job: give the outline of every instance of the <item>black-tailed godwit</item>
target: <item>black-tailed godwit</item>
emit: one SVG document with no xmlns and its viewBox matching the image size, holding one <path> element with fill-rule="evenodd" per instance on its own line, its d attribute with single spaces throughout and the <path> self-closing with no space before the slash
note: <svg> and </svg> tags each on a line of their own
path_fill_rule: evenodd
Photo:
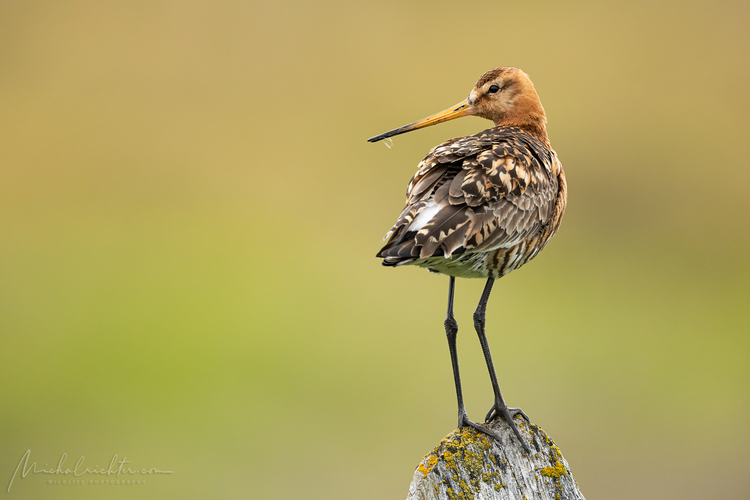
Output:
<svg viewBox="0 0 750 500">
<path fill-rule="evenodd" d="M 521 409 L 507 407 L 500 390 L 485 332 L 485 314 L 487 302 L 494 282 L 534 258 L 546 245 L 559 228 L 566 205 L 567 189 L 562 165 L 551 148 L 546 130 L 546 115 L 532 81 L 523 71 L 508 66 L 487 71 L 479 80 L 467 99 L 439 113 L 369 139 L 374 142 L 403 133 L 463 116 L 474 115 L 494 121 L 495 126 L 475 135 L 451 139 L 433 148 L 420 163 L 408 186 L 405 207 L 386 237 L 388 241 L 378 254 L 385 266 L 415 265 L 449 276 L 449 292 L 447 316 L 444 324 L 448 340 L 458 403 L 458 427 L 470 426 L 499 440 L 497 435 L 468 418 L 463 401 L 456 346 L 458 326 L 453 314 L 455 277 L 486 278 L 487 282 L 474 315 L 474 325 L 480 340 L 496 399 L 485 420 L 501 415 L 508 422 L 528 453 L 529 449 L 513 419 L 516 414 L 529 419 Z"/>
</svg>

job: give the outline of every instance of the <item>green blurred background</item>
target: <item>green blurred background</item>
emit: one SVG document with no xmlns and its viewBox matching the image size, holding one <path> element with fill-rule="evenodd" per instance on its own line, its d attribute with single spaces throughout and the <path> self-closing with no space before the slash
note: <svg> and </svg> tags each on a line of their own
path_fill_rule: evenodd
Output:
<svg viewBox="0 0 750 500">
<path fill-rule="evenodd" d="M 456 424 L 455 398 L 443 323 L 448 279 L 414 268 L 384 269 L 373 256 L 402 206 L 406 184 L 428 148 L 450 137 L 478 132 L 490 123 L 469 117 L 397 138 L 393 148 L 364 142 L 368 137 L 443 109 L 464 98 L 483 71 L 502 65 L 519 66 L 532 77 L 548 114 L 550 138 L 567 171 L 570 202 L 561 230 L 538 260 L 498 282 L 488 308 L 488 333 L 506 400 L 522 408 L 559 443 L 584 494 L 590 499 L 750 498 L 750 404 L 749 169 L 750 7 L 747 2 L 368 2 L 24 2 L 0 2 L 0 476 L 4 489 L 27 448 L 40 467 L 54 467 L 62 454 L 102 467 L 117 453 L 134 466 L 174 470 L 138 486 L 49 485 L 43 473 L 16 479 L 8 498 L 119 498 L 404 499 L 416 463 Z M 457 286 L 459 345 L 469 415 L 480 421 L 493 398 L 471 319 L 483 282 L 462 279 Z"/>
</svg>

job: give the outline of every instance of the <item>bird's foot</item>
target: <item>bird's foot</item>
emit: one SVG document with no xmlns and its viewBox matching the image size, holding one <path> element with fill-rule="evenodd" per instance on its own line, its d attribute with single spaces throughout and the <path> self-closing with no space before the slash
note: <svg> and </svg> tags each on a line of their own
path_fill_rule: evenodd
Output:
<svg viewBox="0 0 750 500">
<path fill-rule="evenodd" d="M 508 423 L 527 453 L 531 452 L 530 448 L 523 438 L 513 417 L 519 415 L 528 422 L 530 422 L 529 417 L 519 408 L 510 408 L 501 401 L 496 401 L 495 403 L 486 416 L 486 422 L 491 422 L 496 416 L 502 416 Z"/>
<path fill-rule="evenodd" d="M 513 408 L 507 407 L 504 403 L 500 403 L 496 402 L 493 406 L 488 413 L 486 417 L 486 421 L 488 422 L 495 418 L 496 416 L 501 415 L 511 422 L 513 417 L 520 414 L 527 422 L 531 422 L 529 418 L 520 408 Z"/>
<path fill-rule="evenodd" d="M 464 426 L 468 426 L 473 428 L 480 432 L 485 434 L 496 440 L 500 444 L 502 445 L 502 441 L 501 437 L 492 431 L 470 420 L 465 412 L 460 412 L 458 422 L 458 428 L 462 430 Z"/>
</svg>

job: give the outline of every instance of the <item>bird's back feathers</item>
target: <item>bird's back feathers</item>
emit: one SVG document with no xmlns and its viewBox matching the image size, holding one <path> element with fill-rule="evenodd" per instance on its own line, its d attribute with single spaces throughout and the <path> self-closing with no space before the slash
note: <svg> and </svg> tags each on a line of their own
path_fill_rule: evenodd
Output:
<svg viewBox="0 0 750 500">
<path fill-rule="evenodd" d="M 566 188 L 561 166 L 555 154 L 546 143 L 521 129 L 513 127 L 494 127 L 475 135 L 449 140 L 434 148 L 421 162 L 407 189 L 406 206 L 388 235 L 389 240 L 378 254 L 388 266 L 413 264 L 456 276 L 501 276 L 520 266 L 538 253 L 557 229 L 565 206 Z M 539 248 L 531 254 L 531 247 L 512 262 L 499 256 L 528 245 L 533 241 Z M 498 262 L 493 268 L 489 256 Z"/>
</svg>

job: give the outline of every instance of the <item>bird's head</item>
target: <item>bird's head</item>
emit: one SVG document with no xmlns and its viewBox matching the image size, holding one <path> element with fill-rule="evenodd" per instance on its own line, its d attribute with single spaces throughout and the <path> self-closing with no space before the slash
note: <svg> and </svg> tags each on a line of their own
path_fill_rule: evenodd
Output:
<svg viewBox="0 0 750 500">
<path fill-rule="evenodd" d="M 371 138 L 367 141 L 373 142 L 414 130 L 464 116 L 473 115 L 488 119 L 494 122 L 496 126 L 513 126 L 525 129 L 546 141 L 546 116 L 533 84 L 527 74 L 517 68 L 501 67 L 486 72 L 475 85 L 467 99 L 441 112 L 404 126 Z"/>
<path fill-rule="evenodd" d="M 493 121 L 496 126 L 504 125 L 525 127 L 530 125 L 544 128 L 546 121 L 546 116 L 537 93 L 532 82 L 526 73 L 516 68 L 502 67 L 487 72 L 479 79 L 467 100 L 472 114 Z"/>
</svg>

